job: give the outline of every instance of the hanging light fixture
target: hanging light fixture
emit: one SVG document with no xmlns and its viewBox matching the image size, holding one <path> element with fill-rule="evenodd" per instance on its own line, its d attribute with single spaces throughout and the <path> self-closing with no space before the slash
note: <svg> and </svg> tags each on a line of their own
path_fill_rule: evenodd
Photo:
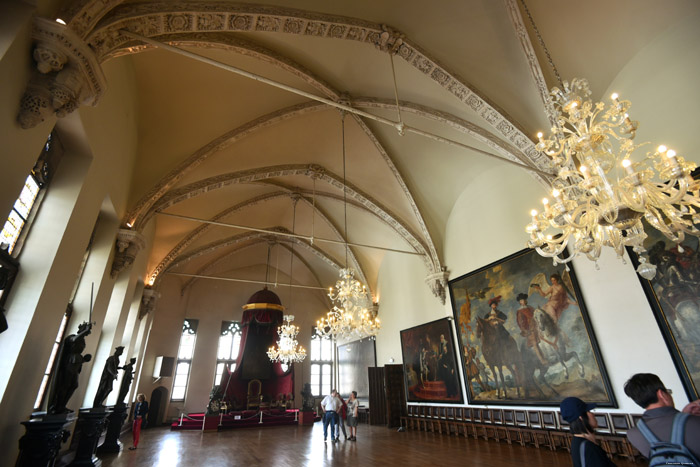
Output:
<svg viewBox="0 0 700 467">
<path fill-rule="evenodd" d="M 294 315 L 283 315 L 284 324 L 278 327 L 278 333 L 279 339 L 276 346 L 269 347 L 267 354 L 272 362 L 279 362 L 285 365 L 302 362 L 306 356 L 306 351 L 296 340 L 299 330 L 298 326 L 291 323 L 294 319 Z"/>
<path fill-rule="evenodd" d="M 626 245 L 632 248 L 641 260 L 636 272 L 649 280 L 655 276 L 656 265 L 649 263 L 643 242 L 647 236 L 641 219 L 679 246 L 687 234 L 700 235 L 695 225 L 700 222 L 700 183 L 692 178 L 691 173 L 697 166 L 677 155 L 675 151 L 662 146 L 633 158 L 636 151 L 650 143 L 635 144 L 633 140 L 639 123 L 630 119 L 628 112 L 631 104 L 614 93 L 608 106 L 601 102 L 593 103 L 588 83 L 584 78 L 562 82 L 525 3 L 521 1 L 560 84 L 550 92 L 557 122 L 547 140 L 539 132 L 537 148 L 549 156 L 556 173 L 551 183 L 553 199 L 543 198 L 543 212 L 531 211 L 532 221 L 525 227 L 531 238 L 527 244 L 542 256 L 553 258 L 554 264 L 567 263 L 581 254 L 597 262 L 603 246 L 612 247 L 621 259 Z"/>
<path fill-rule="evenodd" d="M 380 322 L 374 311 L 370 311 L 370 300 L 365 286 L 354 277 L 354 270 L 348 267 L 347 202 L 345 141 L 345 112 L 341 112 L 342 132 L 343 178 L 344 212 L 345 254 L 345 267 L 340 270 L 340 276 L 334 287 L 330 287 L 328 295 L 332 303 L 331 309 L 324 318 L 317 321 L 317 331 L 320 336 L 346 340 L 350 339 L 376 336 L 381 326 Z"/>
<path fill-rule="evenodd" d="M 277 347 L 273 346 L 268 349 L 267 355 L 272 362 L 278 361 L 284 365 L 302 362 L 306 356 L 306 351 L 296 340 L 299 330 L 298 326 L 291 324 L 294 319 L 294 315 L 283 315 L 284 324 L 278 327 L 278 338 Z M 290 267 L 290 290 L 289 305 L 288 309 L 291 308 L 292 302 L 293 258 L 294 260 L 294 241 L 292 240 L 291 248 Z M 296 212 L 296 207 L 299 197 L 293 197 L 293 217 L 292 234 L 295 230 Z M 270 250 L 268 247 L 268 271 Z"/>
</svg>

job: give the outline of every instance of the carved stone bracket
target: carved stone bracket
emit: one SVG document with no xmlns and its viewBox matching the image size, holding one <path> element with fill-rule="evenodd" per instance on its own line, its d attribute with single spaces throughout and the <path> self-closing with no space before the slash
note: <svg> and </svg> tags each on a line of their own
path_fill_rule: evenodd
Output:
<svg viewBox="0 0 700 467">
<path fill-rule="evenodd" d="M 375 47 L 380 50 L 394 55 L 398 53 L 399 49 L 403 43 L 404 34 L 394 29 L 387 25 L 383 24 L 381 26 L 382 32 L 372 37 Z"/>
<path fill-rule="evenodd" d="M 446 292 L 448 284 L 447 280 L 449 276 L 449 273 L 446 268 L 443 267 L 441 271 L 429 274 L 425 279 L 425 281 L 428 285 L 435 296 L 440 299 L 441 302 L 444 306 L 446 299 Z"/>
<path fill-rule="evenodd" d="M 159 293 L 151 287 L 148 286 L 144 288 L 141 300 L 141 304 L 139 312 L 139 320 L 154 310 L 158 299 L 160 298 L 160 293 Z"/>
<path fill-rule="evenodd" d="M 21 127 L 25 129 L 35 127 L 53 114 L 60 118 L 72 112 L 81 105 L 96 105 L 106 86 L 106 82 L 96 57 L 88 45 L 66 26 L 48 19 L 36 17 L 33 24 L 32 37 L 34 44 L 33 57 L 36 63 L 36 69 L 33 73 L 24 95 L 21 100 L 19 113 L 17 118 Z"/>
<path fill-rule="evenodd" d="M 118 231 L 116 244 L 117 248 L 113 261 L 111 274 L 114 278 L 121 272 L 131 266 L 139 252 L 145 247 L 146 243 L 145 238 L 139 233 L 135 231 L 127 229 L 121 229 Z"/>
</svg>

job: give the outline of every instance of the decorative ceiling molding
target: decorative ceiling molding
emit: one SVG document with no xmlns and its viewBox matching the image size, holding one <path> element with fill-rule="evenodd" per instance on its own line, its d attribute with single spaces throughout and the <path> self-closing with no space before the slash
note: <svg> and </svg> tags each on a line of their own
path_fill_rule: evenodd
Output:
<svg viewBox="0 0 700 467">
<path fill-rule="evenodd" d="M 281 246 L 293 243 L 303 248 L 336 270 L 342 269 L 342 265 L 318 248 L 299 238 L 292 237 L 276 236 L 272 234 L 260 232 L 246 232 L 240 234 L 215 241 L 196 249 L 189 253 L 183 255 L 170 265 L 164 272 L 173 270 L 196 258 L 213 253 L 223 248 L 234 246 L 233 250 L 222 256 L 217 257 L 199 268 L 195 274 L 201 274 L 205 273 L 227 258 L 247 248 L 263 243 L 273 242 Z M 294 255 L 306 266 L 317 281 L 318 286 L 323 286 L 316 273 L 296 250 Z M 280 226 L 265 229 L 282 233 L 291 234 L 289 230 Z M 194 278 L 187 280 L 186 285 L 191 282 Z M 183 291 L 187 287 L 183 286 Z"/>
<path fill-rule="evenodd" d="M 164 176 L 144 195 L 126 217 L 132 225 L 136 225 L 149 209 L 190 171 L 197 167 L 212 155 L 223 150 L 237 141 L 256 131 L 269 127 L 283 121 L 315 111 L 328 109 L 327 105 L 316 102 L 308 102 L 281 109 L 253 120 L 238 127 L 213 140 L 200 148 Z"/>
<path fill-rule="evenodd" d="M 184 46 L 202 49 L 216 49 L 229 51 L 267 63 L 271 64 L 295 76 L 327 97 L 337 99 L 341 95 L 331 85 L 300 64 L 285 56 L 252 41 L 226 33 L 198 33 L 182 34 L 177 33 L 158 36 L 159 41 L 178 47 Z M 110 56 L 101 58 L 102 63 L 108 59 L 154 49 L 156 48 L 148 44 L 141 46 L 114 50 Z"/>
<path fill-rule="evenodd" d="M 173 186 L 192 170 L 201 164 L 210 156 L 222 150 L 254 132 L 268 127 L 283 121 L 301 116 L 311 112 L 328 110 L 326 105 L 314 102 L 310 102 L 289 107 L 258 118 L 215 139 L 195 152 L 159 181 L 137 204 L 127 217 L 132 224 L 140 226 L 145 223 L 137 220 L 162 197 Z M 404 111 L 445 124 L 456 130 L 469 135 L 486 144 L 501 154 L 513 160 L 520 160 L 517 149 L 502 141 L 486 130 L 456 116 L 410 102 L 402 101 L 401 106 Z M 426 225 L 411 193 L 393 161 L 384 148 L 361 118 L 357 118 L 358 124 L 375 146 L 389 168 L 394 174 L 413 210 L 427 244 L 432 260 L 428 266 L 433 273 L 441 270 L 439 258 Z M 391 109 L 396 105 L 389 100 L 364 97 L 353 100 L 354 105 L 366 108 Z M 537 178 L 537 174 L 531 173 Z"/>
<path fill-rule="evenodd" d="M 287 187 L 280 184 L 275 184 L 275 186 L 284 190 L 258 196 L 244 201 L 222 211 L 211 218 L 210 221 L 220 221 L 226 217 L 247 208 L 249 208 L 261 203 L 268 202 L 283 197 L 289 197 L 291 193 L 298 193 L 303 195 L 300 199 L 312 207 L 313 203 L 305 195 L 311 194 L 294 187 Z M 198 238 L 205 234 L 214 225 L 210 224 L 203 224 L 191 232 L 183 239 L 170 251 L 150 274 L 151 281 L 155 281 L 162 272 L 168 269 L 173 262 Z M 321 220 L 329 227 L 334 235 L 338 238 L 343 239 L 343 236 L 336 226 L 331 222 L 329 217 L 319 206 L 315 206 L 316 212 Z M 366 277 L 364 272 L 351 247 L 349 253 L 349 258 L 352 263 L 358 272 L 360 279 L 367 283 Z"/>
<path fill-rule="evenodd" d="M 235 249 L 221 256 L 215 258 L 198 269 L 195 274 L 200 275 L 205 275 L 222 263 L 228 262 L 231 257 L 240 253 L 244 250 L 258 245 L 263 242 L 268 243 L 272 239 L 258 238 L 250 241 L 249 243 L 235 247 Z M 294 253 L 295 258 L 298 262 L 302 263 L 312 276 L 318 286 L 324 287 L 319 277 L 308 262 L 296 249 Z M 283 244 L 277 241 L 276 237 L 274 241 L 275 245 L 288 251 L 291 253 L 292 249 L 284 243 L 293 243 L 308 249 L 309 245 L 305 242 L 287 237 Z M 187 289 L 193 285 L 200 278 L 193 277 L 186 280 L 181 287 L 181 295 L 184 295 Z M 273 287 L 288 287 L 288 283 L 277 282 Z M 330 300 L 326 294 L 322 294 L 326 302 L 330 305 Z"/>
<path fill-rule="evenodd" d="M 218 2 L 181 2 L 155 3 L 128 3 L 115 7 L 88 33 L 87 40 L 98 57 L 108 57 L 117 49 L 137 50 L 140 46 L 118 31 L 125 29 L 147 37 L 158 37 L 168 34 L 216 33 L 225 32 L 269 32 L 357 41 L 380 47 L 388 30 L 399 33 L 388 26 L 354 18 L 304 11 L 282 7 Z M 452 94 L 487 121 L 496 131 L 524 153 L 534 151 L 534 143 L 523 132 L 518 124 L 474 87 L 439 62 L 410 39 L 402 35 L 397 55 Z M 89 25 L 79 25 L 80 20 L 76 18 L 75 30 L 89 29 Z M 94 0 L 97 4 L 103 0 Z M 538 167 L 544 171 L 547 167 Z"/>
<path fill-rule="evenodd" d="M 273 178 L 293 176 L 303 176 L 316 177 L 343 192 L 343 179 L 321 166 L 313 164 L 291 164 L 268 167 L 261 167 L 253 169 L 223 174 L 201 180 L 169 192 L 157 201 L 146 214 L 139 218 L 133 228 L 140 229 L 156 211 L 162 211 L 178 203 L 212 191 L 236 184 L 252 183 Z M 426 247 L 414 232 L 409 227 L 387 208 L 370 196 L 347 181 L 346 188 L 348 199 L 357 201 L 364 209 L 377 215 L 408 241 L 415 251 L 424 254 L 428 257 Z"/>
<path fill-rule="evenodd" d="M 523 21 L 518 5 L 517 0 L 504 0 L 506 8 L 508 12 L 515 31 L 527 60 L 532 77 L 543 103 L 545 113 L 552 127 L 558 126 L 556 113 L 552 102 L 549 96 L 549 90 L 526 27 Z"/>
</svg>

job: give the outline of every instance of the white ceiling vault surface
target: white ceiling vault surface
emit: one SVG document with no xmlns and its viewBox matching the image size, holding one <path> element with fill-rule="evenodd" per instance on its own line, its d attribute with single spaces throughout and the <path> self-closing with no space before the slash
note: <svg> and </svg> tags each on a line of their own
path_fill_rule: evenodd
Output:
<svg viewBox="0 0 700 467">
<path fill-rule="evenodd" d="M 389 248 L 423 256 L 428 276 L 447 268 L 442 250 L 445 225 L 455 200 L 474 179 L 506 162 L 481 155 L 480 150 L 547 172 L 546 159 L 534 149 L 533 134 L 549 127 L 538 85 L 512 19 L 513 5 L 529 23 L 519 0 L 446 0 L 430 4 L 420 0 L 309 0 L 238 3 L 223 1 L 171 2 L 96 0 L 71 3 L 58 14 L 94 49 L 100 61 L 129 61 L 137 84 L 139 145 L 127 221 L 140 231 L 153 226 L 153 241 L 148 272 L 159 279 L 169 272 L 262 280 L 251 272 L 266 264 L 268 246 L 274 243 L 273 266 L 289 274 L 289 252 L 294 245 L 294 280 L 300 284 L 322 288 L 333 284 L 346 261 L 344 246 L 319 240 L 346 240 L 343 177 L 347 180 L 347 241 Z M 693 7 L 694 1 L 621 0 L 580 2 L 528 0 L 530 10 L 563 78 L 587 77 L 597 99 L 633 54 Z M 396 129 L 364 117 L 345 113 L 345 175 L 340 110 L 120 34 L 124 29 L 391 120 L 398 120 L 391 62 L 391 46 L 402 119 L 406 124 L 477 149 L 458 147 L 410 133 L 400 135 Z M 385 250 L 352 246 L 348 262 L 373 291 Z M 313 241 L 227 227 L 224 223 L 315 237 Z M 556 84 L 534 34 L 529 31 L 548 87 Z M 523 184 L 543 183 L 542 175 L 522 169 Z M 210 225 L 182 217 L 216 221 Z M 183 288 L 193 281 L 182 276 Z"/>
</svg>

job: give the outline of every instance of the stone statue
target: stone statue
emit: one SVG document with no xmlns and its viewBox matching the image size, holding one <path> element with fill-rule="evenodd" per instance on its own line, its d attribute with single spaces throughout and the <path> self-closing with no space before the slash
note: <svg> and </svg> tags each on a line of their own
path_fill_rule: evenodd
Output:
<svg viewBox="0 0 700 467">
<path fill-rule="evenodd" d="M 305 383 L 304 387 L 301 393 L 303 399 L 302 402 L 302 411 L 306 412 L 309 411 L 313 411 L 315 402 L 314 396 L 312 394 L 310 383 Z"/>
<path fill-rule="evenodd" d="M 58 363 L 56 372 L 49 395 L 48 414 L 59 414 L 71 412 L 66 406 L 71 397 L 78 386 L 79 377 L 83 363 L 91 361 L 91 354 L 81 355 L 86 346 L 85 341 L 85 337 L 90 334 L 92 327 L 92 323 L 84 322 L 79 325 L 78 334 L 71 334 L 64 339 L 58 358 Z"/>
<path fill-rule="evenodd" d="M 121 346 L 116 347 L 113 355 L 107 358 L 101 377 L 100 381 L 94 401 L 93 408 L 104 407 L 104 401 L 112 390 L 114 381 L 117 377 L 119 366 L 119 358 L 122 354 L 125 347 Z"/>
<path fill-rule="evenodd" d="M 136 358 L 131 358 L 129 363 L 124 365 L 122 368 L 124 371 L 117 400 L 117 405 L 126 405 L 125 400 L 128 394 L 133 377 L 134 373 L 133 369 L 136 362 Z"/>
</svg>

